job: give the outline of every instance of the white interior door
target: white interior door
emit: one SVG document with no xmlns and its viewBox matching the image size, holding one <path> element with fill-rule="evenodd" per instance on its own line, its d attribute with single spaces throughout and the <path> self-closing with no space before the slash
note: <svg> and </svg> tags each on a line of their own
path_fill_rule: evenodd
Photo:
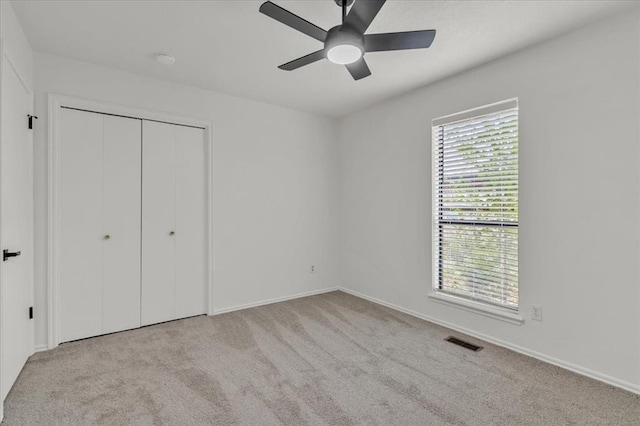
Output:
<svg viewBox="0 0 640 426">
<path fill-rule="evenodd" d="M 158 122 L 143 121 L 143 129 L 142 230 L 142 325 L 146 325 L 176 319 L 175 302 L 175 221 L 176 206 L 175 189 L 175 143 L 177 126 Z"/>
<path fill-rule="evenodd" d="M 3 57 L 2 81 L 0 88 L 2 92 L 2 130 L 0 150 L 0 205 L 1 249 L 13 252 L 21 252 L 19 256 L 12 257 L 2 262 L 2 274 L 0 294 L 2 318 L 1 339 L 1 368 L 0 375 L 2 400 L 4 400 L 26 361 L 33 351 L 33 335 L 32 326 L 29 316 L 29 308 L 32 304 L 33 287 L 33 150 L 31 130 L 27 128 L 27 115 L 32 113 L 32 95 L 24 86 L 8 61 Z"/>
<path fill-rule="evenodd" d="M 60 112 L 60 256 L 60 341 L 64 342 L 140 326 L 140 255 L 141 163 L 141 120 L 63 108 Z"/>
<path fill-rule="evenodd" d="M 176 317 L 180 318 L 203 314 L 206 310 L 207 289 L 206 285 L 207 245 L 207 185 L 207 160 L 205 146 L 204 129 L 182 126 L 176 126 L 176 171 L 175 175 L 176 189 L 176 203 L 175 208 L 176 232 L 175 236 L 176 250 L 176 276 L 175 303 Z"/>
</svg>

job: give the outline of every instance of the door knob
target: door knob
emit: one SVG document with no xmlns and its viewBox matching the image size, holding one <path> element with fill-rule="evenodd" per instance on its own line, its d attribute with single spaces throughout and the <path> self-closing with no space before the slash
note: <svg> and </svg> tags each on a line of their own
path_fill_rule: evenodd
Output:
<svg viewBox="0 0 640 426">
<path fill-rule="evenodd" d="M 170 231 L 169 234 L 170 236 L 174 236 L 175 234 L 175 232 L 174 231 Z"/>
<path fill-rule="evenodd" d="M 10 252 L 9 250 L 5 249 L 3 251 L 3 261 L 7 261 L 8 259 L 12 257 L 16 257 L 21 255 L 21 253 L 20 251 L 14 252 Z"/>
<path fill-rule="evenodd" d="M 108 234 L 103 237 L 104 240 L 109 240 L 110 238 L 110 234 L 109 236 Z"/>
</svg>

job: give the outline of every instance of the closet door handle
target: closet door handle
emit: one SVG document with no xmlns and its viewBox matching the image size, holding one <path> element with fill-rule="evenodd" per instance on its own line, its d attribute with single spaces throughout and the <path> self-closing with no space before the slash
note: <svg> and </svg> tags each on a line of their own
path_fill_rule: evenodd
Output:
<svg viewBox="0 0 640 426">
<path fill-rule="evenodd" d="M 169 234 L 170 236 L 174 236 L 175 235 L 175 231 L 170 231 Z"/>
</svg>

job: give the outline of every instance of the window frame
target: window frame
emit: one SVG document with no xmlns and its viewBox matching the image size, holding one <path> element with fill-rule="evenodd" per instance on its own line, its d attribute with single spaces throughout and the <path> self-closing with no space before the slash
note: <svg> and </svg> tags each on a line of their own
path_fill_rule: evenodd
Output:
<svg viewBox="0 0 640 426">
<path fill-rule="evenodd" d="M 441 198 L 439 192 L 442 177 L 439 172 L 439 159 L 441 151 L 444 147 L 440 143 L 436 129 L 441 126 L 446 125 L 512 109 L 517 109 L 519 114 L 518 98 L 513 98 L 433 119 L 431 128 L 432 148 L 432 263 L 432 288 L 428 296 L 432 301 L 461 309 L 514 324 L 519 325 L 524 322 L 524 318 L 519 314 L 521 303 L 519 294 L 517 308 L 511 308 L 453 294 L 442 289 L 439 277 L 441 265 L 440 260 L 440 226 L 442 222 L 440 215 Z M 515 226 L 519 229 L 520 224 L 518 216 L 518 223 L 510 226 Z M 518 278 L 518 290 L 520 290 L 520 283 Z M 521 157 L 518 153 L 518 164 Z M 518 168 L 518 183 L 519 181 L 519 166 Z M 518 116 L 518 130 L 520 125 Z M 466 221 L 464 224 L 473 224 Z"/>
</svg>

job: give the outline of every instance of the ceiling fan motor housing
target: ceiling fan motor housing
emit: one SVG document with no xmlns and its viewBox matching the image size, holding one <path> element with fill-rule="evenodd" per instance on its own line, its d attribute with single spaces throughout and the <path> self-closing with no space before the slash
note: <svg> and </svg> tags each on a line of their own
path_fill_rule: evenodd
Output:
<svg viewBox="0 0 640 426">
<path fill-rule="evenodd" d="M 333 47 L 340 45 L 351 45 L 356 47 L 364 54 L 365 51 L 364 46 L 364 38 L 362 34 L 360 34 L 354 29 L 346 25 L 339 25 L 330 29 L 325 40 L 325 51 L 329 51 Z"/>
</svg>

